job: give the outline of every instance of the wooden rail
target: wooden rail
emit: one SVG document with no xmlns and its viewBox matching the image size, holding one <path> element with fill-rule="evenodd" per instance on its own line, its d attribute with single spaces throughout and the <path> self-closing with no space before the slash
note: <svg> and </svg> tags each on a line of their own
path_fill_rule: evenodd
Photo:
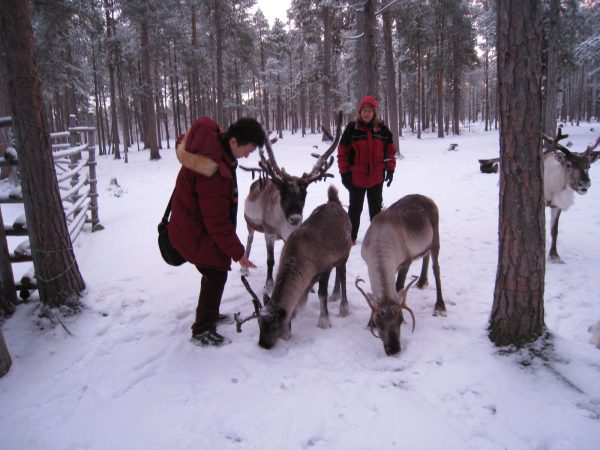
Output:
<svg viewBox="0 0 600 450">
<path fill-rule="evenodd" d="M 68 131 L 50 134 L 53 152 L 53 157 L 61 199 L 67 222 L 68 231 L 72 242 L 76 241 L 85 223 L 91 224 L 91 231 L 98 231 L 104 228 L 100 223 L 98 212 L 98 195 L 97 186 L 94 131 L 94 127 L 70 126 Z M 15 280 L 15 286 L 21 297 L 26 298 L 37 288 L 33 266 L 26 274 L 22 276 L 20 280 Z M 32 258 L 29 239 L 25 239 L 8 255 L 10 263 L 32 262 Z M 11 224 L 3 224 L 4 240 L 9 236 L 28 236 L 26 219 L 24 213 Z M 20 186 L 16 186 L 6 195 L 0 195 L 0 204 L 24 203 Z M 9 147 L 4 157 L 0 157 L 0 166 L 13 166 L 18 168 L 18 155 L 16 151 Z M 11 121 L 4 117 L 0 119 L 0 126 L 10 126 Z M 71 115 L 71 123 L 74 124 L 75 117 Z"/>
</svg>

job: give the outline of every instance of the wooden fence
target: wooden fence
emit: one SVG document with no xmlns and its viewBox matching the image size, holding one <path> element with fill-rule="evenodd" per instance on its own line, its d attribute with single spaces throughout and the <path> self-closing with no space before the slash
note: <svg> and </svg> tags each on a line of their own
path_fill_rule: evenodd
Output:
<svg viewBox="0 0 600 450">
<path fill-rule="evenodd" d="M 91 224 L 91 231 L 97 231 L 103 229 L 99 219 L 95 151 L 95 127 L 71 126 L 67 131 L 50 134 L 57 179 L 70 237 L 72 242 L 76 241 L 85 223 Z M 3 224 L 4 233 L 0 233 L 0 245 L 8 248 L 6 236 L 29 236 L 24 212 L 10 224 Z M 33 266 L 14 284 L 22 299 L 26 299 L 37 288 Z M 9 252 L 9 264 L 32 262 L 32 258 L 29 239 L 25 239 L 15 247 L 12 253 Z M 23 199 L 20 186 L 15 186 L 8 194 L 0 195 L 0 204 L 23 203 Z M 13 166 L 18 170 L 18 153 L 9 147 L 4 157 L 0 159 L 0 166 Z M 10 118 L 0 118 L 0 126 L 10 126 Z M 75 116 L 71 116 L 70 123 L 75 124 Z M 2 216 L 0 210 L 0 225 L 2 225 Z"/>
</svg>

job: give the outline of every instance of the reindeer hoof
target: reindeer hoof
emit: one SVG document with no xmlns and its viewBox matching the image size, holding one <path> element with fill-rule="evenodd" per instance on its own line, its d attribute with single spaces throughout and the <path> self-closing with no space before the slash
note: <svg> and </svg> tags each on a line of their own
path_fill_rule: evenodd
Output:
<svg viewBox="0 0 600 450">
<path fill-rule="evenodd" d="M 416 286 L 420 289 L 424 289 L 429 283 L 428 284 L 428 279 L 423 279 L 425 280 L 420 280 L 418 281 Z"/>
<path fill-rule="evenodd" d="M 249 276 L 249 269 L 245 267 L 241 266 L 240 265 L 240 270 L 241 274 L 247 277 Z"/>
<path fill-rule="evenodd" d="M 433 314 L 433 316 L 441 316 L 445 317 L 447 316 L 447 312 L 445 308 L 435 308 Z"/>
<path fill-rule="evenodd" d="M 349 308 L 348 304 L 341 303 L 340 305 L 339 312 L 339 317 L 347 317 L 349 314 Z"/>
<path fill-rule="evenodd" d="M 553 264 L 564 264 L 564 262 L 559 255 L 550 255 L 549 258 L 549 262 L 550 262 Z"/>
<path fill-rule="evenodd" d="M 331 327 L 331 325 L 328 317 L 320 317 L 317 326 L 322 329 L 326 329 Z"/>
</svg>

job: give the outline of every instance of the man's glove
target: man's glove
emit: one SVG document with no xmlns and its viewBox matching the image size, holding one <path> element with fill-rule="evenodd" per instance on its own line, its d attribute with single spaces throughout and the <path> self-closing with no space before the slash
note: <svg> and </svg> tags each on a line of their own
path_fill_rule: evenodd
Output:
<svg viewBox="0 0 600 450">
<path fill-rule="evenodd" d="M 383 181 L 387 181 L 387 186 L 388 188 L 391 184 L 393 180 L 394 171 L 386 170 L 385 173 L 385 180 Z"/>
<path fill-rule="evenodd" d="M 350 190 L 352 187 L 352 180 L 350 171 L 345 173 L 342 173 L 340 174 L 342 183 L 346 189 Z"/>
</svg>

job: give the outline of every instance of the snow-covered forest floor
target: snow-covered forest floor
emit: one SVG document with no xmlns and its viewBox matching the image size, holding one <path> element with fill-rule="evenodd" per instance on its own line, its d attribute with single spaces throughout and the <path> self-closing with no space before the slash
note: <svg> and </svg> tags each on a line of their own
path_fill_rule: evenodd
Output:
<svg viewBox="0 0 600 450">
<path fill-rule="evenodd" d="M 368 277 L 359 249 L 369 221 L 365 204 L 358 243 L 352 250 L 348 266 L 348 288 L 351 313 L 347 318 L 336 317 L 337 305 L 330 305 L 332 328 L 325 330 L 316 327 L 319 310 L 316 294 L 311 294 L 305 308 L 292 323 L 292 338 L 269 351 L 259 348 L 257 322 L 246 323 L 240 335 L 231 324 L 219 329 L 234 342 L 221 348 L 200 348 L 189 343 L 200 278 L 194 266 L 170 267 L 161 260 L 156 243 L 156 228 L 171 193 L 179 165 L 172 150 L 161 150 L 161 161 L 150 161 L 147 152 L 130 151 L 128 165 L 109 156 L 98 157 L 100 219 L 106 230 L 82 233 L 76 245 L 77 261 L 87 284 L 81 315 L 62 318 L 72 337 L 59 325 L 38 316 L 40 305 L 36 294 L 1 326 L 14 362 L 10 372 L 0 380 L 0 442 L 5 450 L 112 449 L 363 449 L 384 448 L 433 449 L 509 449 L 596 450 L 600 440 L 600 350 L 590 343 L 588 328 L 600 318 L 600 162 L 591 168 L 592 187 L 586 196 L 577 196 L 574 206 L 561 217 L 558 250 L 565 263 L 546 265 L 545 321 L 552 338 L 527 350 L 509 352 L 493 347 L 486 330 L 492 305 L 497 262 L 498 174 L 481 174 L 477 159 L 498 156 L 498 131 L 483 132 L 478 124 L 460 135 L 439 139 L 427 133 L 420 141 L 408 133 L 400 140 L 404 159 L 399 160 L 393 184 L 383 192 L 386 206 L 408 193 L 421 193 L 434 199 L 440 210 L 442 284 L 448 317 L 432 317 L 435 294 L 433 275 L 425 290 L 411 289 L 408 301 L 416 314 L 416 331 L 403 326 L 401 354 L 390 358 L 366 327 L 370 309 L 353 284 L 356 276 Z M 311 152 L 327 148 L 318 135 L 300 136 L 287 133 L 274 147 L 279 163 L 291 173 L 300 174 L 312 166 Z M 234 263 L 224 295 L 222 313 L 250 313 L 253 307 L 239 277 L 239 266 Z M 250 258 L 259 266 L 248 279 L 257 292 L 261 289 L 266 273 L 266 251 L 262 235 L 257 235 Z M 565 127 L 574 150 L 581 151 L 599 135 L 599 124 Z M 310 185 L 304 217 L 326 200 L 327 183 Z M 252 180 L 250 173 L 239 171 L 240 198 L 244 197 Z M 2 205 L 5 224 L 18 215 L 17 206 Z M 240 207 L 237 228 L 244 244 L 247 234 Z M 347 206 L 347 195 L 334 168 L 342 202 Z M 420 261 L 412 266 L 409 275 L 420 272 Z M 257 154 L 242 163 L 252 166 Z M 451 143 L 458 143 L 456 151 L 447 151 Z M 109 185 L 115 177 L 121 188 Z M 276 244 L 276 262 L 282 245 Z"/>
</svg>

